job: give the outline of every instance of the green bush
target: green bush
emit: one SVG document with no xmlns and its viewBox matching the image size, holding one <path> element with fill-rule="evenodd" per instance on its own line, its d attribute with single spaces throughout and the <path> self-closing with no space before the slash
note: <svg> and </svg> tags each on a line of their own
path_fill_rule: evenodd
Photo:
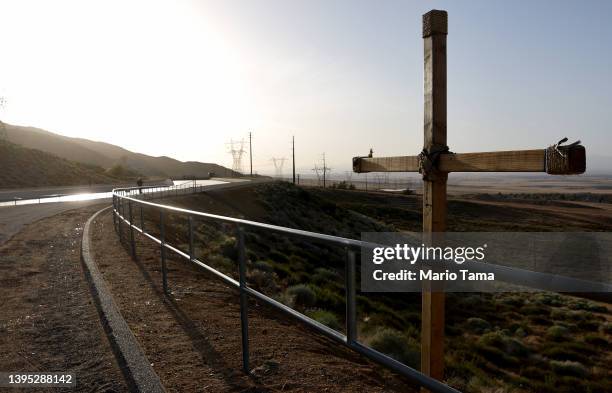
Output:
<svg viewBox="0 0 612 393">
<path fill-rule="evenodd" d="M 549 307 L 547 306 L 535 303 L 530 303 L 525 305 L 519 310 L 525 315 L 532 315 L 541 317 L 550 315 L 549 314 Z"/>
<path fill-rule="evenodd" d="M 416 368 L 418 367 L 420 359 L 420 347 L 419 343 L 412 339 L 393 329 L 384 328 L 377 331 L 369 341 L 369 345 L 374 349 L 387 355 L 411 367 Z"/>
<path fill-rule="evenodd" d="M 523 298 L 519 296 L 507 296 L 502 298 L 498 301 L 505 305 L 513 307 L 519 307 L 523 306 L 525 302 Z"/>
<path fill-rule="evenodd" d="M 603 336 L 598 334 L 589 333 L 584 336 L 584 341 L 589 344 L 602 348 L 608 348 L 610 344 L 607 339 Z"/>
<path fill-rule="evenodd" d="M 345 300 L 343 296 L 336 292 L 335 292 L 328 288 L 322 288 L 315 286 L 312 288 L 315 292 L 316 298 L 320 306 L 324 307 L 331 310 L 338 311 L 345 308 Z"/>
<path fill-rule="evenodd" d="M 315 320 L 335 330 L 340 330 L 341 325 L 338 319 L 334 313 L 324 310 L 317 309 L 319 310 L 312 310 L 307 312 L 306 315 Z"/>
<path fill-rule="evenodd" d="M 608 311 L 607 306 L 597 304 L 593 302 L 582 299 L 569 303 L 569 307 L 574 310 L 580 310 L 601 313 L 607 313 Z"/>
<path fill-rule="evenodd" d="M 559 325 L 553 325 L 548 328 L 546 332 L 547 337 L 555 341 L 562 341 L 568 338 L 569 336 L 569 331 L 566 327 Z"/>
<path fill-rule="evenodd" d="M 260 260 L 253 263 L 253 268 L 256 269 L 266 272 L 270 272 L 274 270 L 273 269 L 271 265 L 268 262 Z"/>
<path fill-rule="evenodd" d="M 528 347 L 521 341 L 505 334 L 499 331 L 487 333 L 479 338 L 477 343 L 482 347 L 493 347 L 498 349 L 508 355 L 522 357 L 527 356 L 530 352 Z"/>
<path fill-rule="evenodd" d="M 574 342 L 564 342 L 554 343 L 550 342 L 545 346 L 541 347 L 541 355 L 542 355 L 554 360 L 565 361 L 577 361 L 585 363 L 589 363 L 590 362 L 589 358 L 593 352 L 588 346 L 582 343 Z"/>
<path fill-rule="evenodd" d="M 314 291 L 308 286 L 302 284 L 298 284 L 290 287 L 286 290 L 287 294 L 293 298 L 293 302 L 297 307 L 301 307 L 306 308 L 314 306 L 316 302 L 316 296 Z"/>
<path fill-rule="evenodd" d="M 491 328 L 491 327 L 490 323 L 483 319 L 474 317 L 472 318 L 468 318 L 466 324 L 469 331 L 476 333 L 483 333 Z"/>
<path fill-rule="evenodd" d="M 314 273 L 312 277 L 312 281 L 320 285 L 325 284 L 329 282 L 336 282 L 338 279 L 338 274 L 330 269 L 324 268 L 317 268 Z"/>
<path fill-rule="evenodd" d="M 550 363 L 551 368 L 554 372 L 563 376 L 569 375 L 574 376 L 581 377 L 585 377 L 589 373 L 587 369 L 584 365 L 579 362 L 573 361 L 561 361 L 552 360 Z"/>
<path fill-rule="evenodd" d="M 599 328 L 600 332 L 604 334 L 612 335 L 612 323 L 608 322 L 603 322 Z"/>
<path fill-rule="evenodd" d="M 564 304 L 563 298 L 558 294 L 545 292 L 541 292 L 543 293 L 538 293 L 534 296 L 534 300 L 539 303 L 544 304 L 550 306 L 563 306 Z"/>
</svg>

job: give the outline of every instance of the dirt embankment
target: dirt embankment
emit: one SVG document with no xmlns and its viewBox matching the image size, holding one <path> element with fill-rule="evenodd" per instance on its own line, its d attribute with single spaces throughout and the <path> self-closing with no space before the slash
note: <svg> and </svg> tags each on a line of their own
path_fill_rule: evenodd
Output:
<svg viewBox="0 0 612 393">
<path fill-rule="evenodd" d="M 287 317 L 252 301 L 249 307 L 250 348 L 252 377 L 242 372 L 242 360 L 238 293 L 186 262 L 173 259 L 169 252 L 169 285 L 171 296 L 165 297 L 162 291 L 159 246 L 136 234 L 138 261 L 132 261 L 113 231 L 112 217 L 108 211 L 97 220 L 93 228 L 93 253 L 120 309 L 166 388 L 171 392 L 207 391 L 214 392 L 409 392 L 418 390 L 406 382 L 350 351 L 316 334 Z"/>
<path fill-rule="evenodd" d="M 0 371 L 69 371 L 76 374 L 77 386 L 70 392 L 116 392 L 128 390 L 102 327 L 81 267 L 80 252 L 83 225 L 89 216 L 100 207 L 96 206 L 69 211 L 37 222 L 28 226 L 0 247 L 0 339 Z"/>
</svg>

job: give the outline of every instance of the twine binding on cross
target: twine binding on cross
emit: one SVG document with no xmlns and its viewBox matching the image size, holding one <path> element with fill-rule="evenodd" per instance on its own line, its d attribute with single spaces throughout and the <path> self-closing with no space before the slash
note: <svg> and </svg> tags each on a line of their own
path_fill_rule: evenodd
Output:
<svg viewBox="0 0 612 393">
<path fill-rule="evenodd" d="M 548 174 L 568 174 L 571 172 L 570 168 L 569 155 L 568 153 L 571 149 L 580 145 L 580 141 L 579 140 L 568 145 L 561 145 L 569 139 L 565 137 L 557 143 L 550 146 L 546 149 L 545 160 L 545 169 Z"/>
<path fill-rule="evenodd" d="M 445 153 L 449 153 L 449 147 L 445 145 L 434 145 L 428 150 L 424 148 L 418 156 L 419 173 L 423 174 L 422 175 L 424 180 L 432 181 L 436 179 L 439 171 L 437 167 L 440 155 Z"/>
</svg>

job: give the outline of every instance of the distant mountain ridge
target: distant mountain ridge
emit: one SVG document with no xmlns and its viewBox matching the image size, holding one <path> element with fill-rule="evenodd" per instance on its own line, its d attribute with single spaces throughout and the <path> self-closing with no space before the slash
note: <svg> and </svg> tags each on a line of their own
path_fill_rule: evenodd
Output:
<svg viewBox="0 0 612 393">
<path fill-rule="evenodd" d="M 40 150 L 68 160 L 88 165 L 93 165 L 108 169 L 116 165 L 121 165 L 145 176 L 154 177 L 162 177 L 178 179 L 184 178 L 205 177 L 211 172 L 219 176 L 230 176 L 238 174 L 218 164 L 196 162 L 192 161 L 184 162 L 165 156 L 155 157 L 133 152 L 118 146 L 103 142 L 98 142 L 85 139 L 64 136 L 41 129 L 32 127 L 17 126 L 4 123 L 5 125 L 6 137 L 8 141 L 28 148 Z"/>
<path fill-rule="evenodd" d="M 128 181 L 130 178 L 114 176 L 105 171 L 102 167 L 70 161 L 52 154 L 36 149 L 32 149 L 0 139 L 0 188 L 11 188 L 53 186 L 62 186 L 96 184 L 114 184 Z"/>
</svg>

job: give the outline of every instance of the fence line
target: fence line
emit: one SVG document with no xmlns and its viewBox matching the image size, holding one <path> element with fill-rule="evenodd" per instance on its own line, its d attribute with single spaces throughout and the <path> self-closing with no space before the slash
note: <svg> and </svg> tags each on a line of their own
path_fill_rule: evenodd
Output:
<svg viewBox="0 0 612 393">
<path fill-rule="evenodd" d="M 289 315 L 325 336 L 394 371 L 423 387 L 437 393 L 458 393 L 459 391 L 359 342 L 357 337 L 356 318 L 356 284 L 355 249 L 371 245 L 362 241 L 290 228 L 185 209 L 155 203 L 145 200 L 170 195 L 180 195 L 201 192 L 204 187 L 191 183 L 168 187 L 164 190 L 153 190 L 149 187 L 135 188 L 123 188 L 113 190 L 113 220 L 116 232 L 123 240 L 123 226 L 127 225 L 130 232 L 130 246 L 132 257 L 136 257 L 134 231 L 140 232 L 143 236 L 160 245 L 164 295 L 168 295 L 166 252 L 168 250 L 202 268 L 227 284 L 239 290 L 240 296 L 240 306 L 243 370 L 249 374 L 248 300 L 249 296 Z M 343 247 L 346 253 L 345 280 L 346 313 L 345 318 L 347 336 L 249 287 L 246 281 L 246 243 L 244 235 L 244 227 L 257 228 Z M 219 222 L 229 223 L 235 226 L 237 242 L 239 277 L 238 281 L 195 258 L 193 250 L 193 217 L 203 217 Z M 187 253 L 166 242 L 164 226 L 164 215 L 167 211 L 188 216 L 189 224 L 189 252 Z M 160 212 L 159 239 L 146 231 L 144 227 L 143 206 L 155 208 Z M 133 216 L 133 205 L 139 205 L 141 227 L 137 226 Z"/>
</svg>

